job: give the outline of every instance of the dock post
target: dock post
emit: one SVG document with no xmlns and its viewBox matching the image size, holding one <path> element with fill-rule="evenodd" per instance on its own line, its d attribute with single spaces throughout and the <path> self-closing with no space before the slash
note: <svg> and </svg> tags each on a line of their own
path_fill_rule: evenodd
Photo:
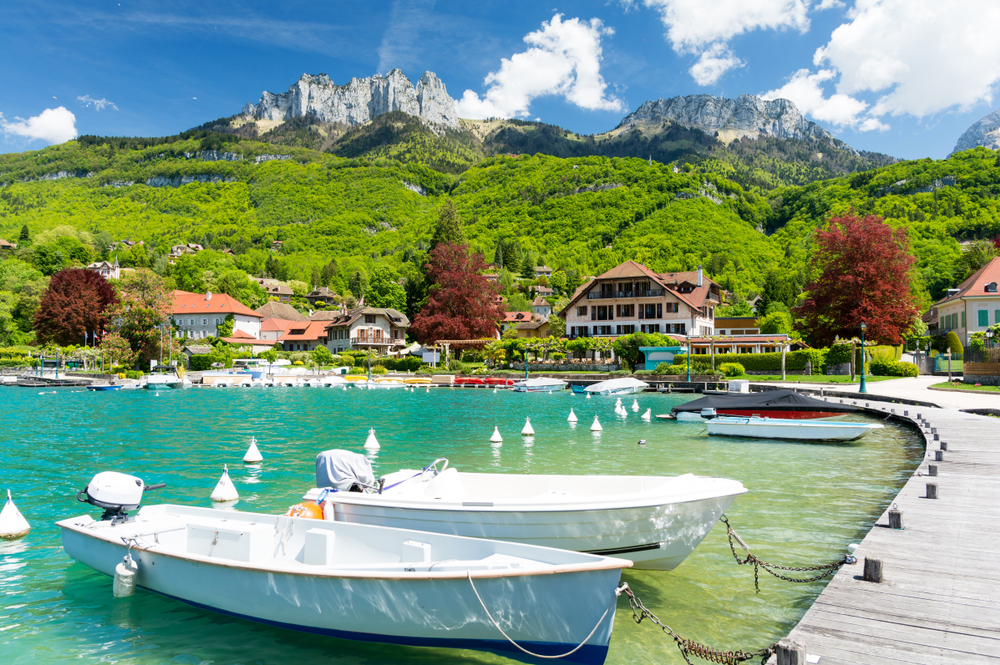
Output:
<svg viewBox="0 0 1000 665">
<path fill-rule="evenodd" d="M 777 658 L 777 665 L 806 665 L 806 651 L 803 643 L 786 638 L 782 638 L 778 643 L 776 652 Z"/>
<path fill-rule="evenodd" d="M 926 483 L 926 499 L 937 499 L 937 483 Z"/>
<path fill-rule="evenodd" d="M 938 475 L 938 466 L 936 465 L 928 465 L 928 476 L 935 477 Z"/>
<path fill-rule="evenodd" d="M 935 461 L 939 462 L 944 461 L 943 452 L 944 451 L 938 450 L 934 451 L 935 455 Z"/>
<path fill-rule="evenodd" d="M 890 528 L 895 529 L 903 529 L 903 511 L 896 509 L 890 509 L 888 512 L 889 524 Z"/>
<path fill-rule="evenodd" d="M 877 583 L 881 583 L 883 580 L 883 564 L 882 559 L 876 558 L 870 558 L 866 557 L 864 563 L 863 580 L 868 582 Z"/>
</svg>

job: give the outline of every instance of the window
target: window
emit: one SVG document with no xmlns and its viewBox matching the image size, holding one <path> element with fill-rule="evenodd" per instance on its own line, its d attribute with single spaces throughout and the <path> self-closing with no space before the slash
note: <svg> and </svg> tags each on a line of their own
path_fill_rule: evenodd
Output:
<svg viewBox="0 0 1000 665">
<path fill-rule="evenodd" d="M 214 320 L 214 324 L 216 325 L 220 325 L 221 321 L 221 319 L 217 317 Z"/>
<path fill-rule="evenodd" d="M 375 322 L 375 315 L 366 315 L 365 318 L 365 323 L 370 324 L 374 324 Z"/>
<path fill-rule="evenodd" d="M 207 318 L 203 318 L 203 321 L 202 326 L 207 325 Z"/>
<path fill-rule="evenodd" d="M 579 306 L 581 307 L 577 307 L 577 315 L 580 316 L 586 316 L 587 314 L 587 306 Z"/>
<path fill-rule="evenodd" d="M 661 319 L 663 314 L 662 303 L 658 303 L 657 305 L 656 303 L 656 318 Z"/>
<path fill-rule="evenodd" d="M 1000 323 L 1000 309 L 996 309 L 995 312 L 994 319 L 994 323 Z"/>
<path fill-rule="evenodd" d="M 966 312 L 962 310 L 961 317 L 961 327 L 966 329 L 967 325 Z"/>
<path fill-rule="evenodd" d="M 195 319 L 193 318 L 192 317 L 189 321 L 189 325 L 194 326 L 195 324 Z"/>
<path fill-rule="evenodd" d="M 985 285 L 985 289 L 984 289 L 986 293 L 998 293 L 998 286 L 996 282 L 992 282 Z"/>
<path fill-rule="evenodd" d="M 618 305 L 618 316 L 621 318 L 629 318 L 634 317 L 635 313 L 635 308 L 634 304 L 629 304 L 625 305 Z"/>
<path fill-rule="evenodd" d="M 574 337 L 588 337 L 588 326 L 572 326 L 571 329 L 571 335 Z"/>
<path fill-rule="evenodd" d="M 977 325 L 980 327 L 989 327 L 989 321 L 988 310 L 982 309 L 984 310 L 978 310 L 978 318 Z"/>
<path fill-rule="evenodd" d="M 666 313 L 679 313 L 678 303 L 666 303 L 665 308 Z"/>
</svg>

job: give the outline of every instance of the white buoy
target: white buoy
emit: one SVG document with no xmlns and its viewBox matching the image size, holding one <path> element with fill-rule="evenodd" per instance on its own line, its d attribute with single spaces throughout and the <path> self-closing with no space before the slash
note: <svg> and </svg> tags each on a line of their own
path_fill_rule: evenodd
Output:
<svg viewBox="0 0 1000 665">
<path fill-rule="evenodd" d="M 243 458 L 243 462 L 249 464 L 254 464 L 262 462 L 263 458 L 257 447 L 255 438 L 252 437 L 249 448 Z"/>
<path fill-rule="evenodd" d="M 572 408 L 571 409 L 570 413 L 567 419 L 567 421 L 571 423 L 575 423 L 578 422 L 578 419 L 574 412 Z"/>
<path fill-rule="evenodd" d="M 380 449 L 380 445 L 375 436 L 375 432 L 374 428 L 370 428 L 366 441 L 363 447 L 368 450 L 376 450 Z"/>
<path fill-rule="evenodd" d="M 597 416 L 595 415 L 594 421 L 590 428 L 590 431 L 594 432 L 604 431 L 599 421 Z"/>
<path fill-rule="evenodd" d="M 16 507 L 12 500 L 10 490 L 7 490 L 7 501 L 4 507 L 0 513 L 0 539 L 8 540 L 12 540 L 20 538 L 28 534 L 30 530 L 30 525 Z"/>
<path fill-rule="evenodd" d="M 617 408 L 615 409 L 623 407 L 622 406 L 622 402 L 620 396 L 619 398 L 617 398 L 615 406 Z"/>
<path fill-rule="evenodd" d="M 586 394 L 586 399 L 591 399 L 591 394 L 592 393 L 588 392 Z"/>
<path fill-rule="evenodd" d="M 132 559 L 130 555 L 128 555 L 116 566 L 113 584 L 113 594 L 115 598 L 132 596 L 135 592 L 138 566 Z"/>
<path fill-rule="evenodd" d="M 648 408 L 643 414 L 641 417 L 642 420 L 646 422 L 650 422 L 651 420 L 651 408 Z"/>
<path fill-rule="evenodd" d="M 496 425 L 494 431 L 490 439 L 490 443 L 502 443 L 503 440 L 500 434 L 497 426 Z"/>
<path fill-rule="evenodd" d="M 227 464 L 225 465 L 223 473 L 211 495 L 211 500 L 215 502 L 227 502 L 237 500 L 239 497 L 238 493 L 229 476 Z"/>
<path fill-rule="evenodd" d="M 526 418 L 526 422 L 524 426 L 521 431 L 522 436 L 534 436 L 535 432 L 530 423 L 530 418 Z"/>
<path fill-rule="evenodd" d="M 426 393 L 429 394 L 430 392 L 429 388 L 430 387 L 426 388 Z"/>
<path fill-rule="evenodd" d="M 495 388 L 494 387 L 493 394 L 497 394 L 497 389 Z"/>
<path fill-rule="evenodd" d="M 640 409 L 637 400 L 634 400 L 631 408 L 633 412 L 638 412 Z"/>
</svg>

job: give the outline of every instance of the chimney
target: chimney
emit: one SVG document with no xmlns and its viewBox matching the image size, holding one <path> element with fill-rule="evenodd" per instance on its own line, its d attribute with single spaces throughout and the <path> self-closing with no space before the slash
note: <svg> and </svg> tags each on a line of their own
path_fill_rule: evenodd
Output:
<svg viewBox="0 0 1000 665">
<path fill-rule="evenodd" d="M 212 294 L 209 290 L 205 295 L 205 299 L 206 301 L 210 301 L 212 297 Z"/>
<path fill-rule="evenodd" d="M 697 286 L 702 288 L 703 284 L 703 273 L 702 266 L 700 265 L 698 266 L 697 275 Z"/>
</svg>

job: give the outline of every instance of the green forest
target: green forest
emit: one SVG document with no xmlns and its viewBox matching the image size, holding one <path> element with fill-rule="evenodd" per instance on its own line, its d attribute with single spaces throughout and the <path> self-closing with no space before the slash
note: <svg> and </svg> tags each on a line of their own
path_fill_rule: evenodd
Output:
<svg viewBox="0 0 1000 665">
<path fill-rule="evenodd" d="M 834 214 L 850 211 L 884 216 L 892 226 L 906 227 L 918 265 L 914 289 L 925 306 L 963 279 L 970 269 L 959 244 L 1000 234 L 1000 157 L 980 148 L 945 159 L 898 162 L 860 171 L 864 163 L 846 164 L 855 171 L 825 180 L 785 144 L 763 141 L 751 158 L 740 157 L 741 141 L 696 164 L 593 155 L 559 157 L 539 154 L 485 156 L 456 137 L 436 137 L 423 152 L 412 149 L 413 132 L 374 139 L 375 123 L 363 132 L 346 132 L 355 148 L 351 157 L 200 128 L 178 136 L 153 139 L 88 137 L 33 152 L 0 155 L 0 237 L 24 246 L 6 255 L 19 263 L 0 270 L 0 294 L 37 291 L 39 279 L 61 268 L 118 255 L 121 264 L 147 266 L 164 274 L 179 270 L 166 261 L 172 245 L 192 242 L 217 251 L 198 263 L 214 264 L 208 277 L 174 279 L 177 285 L 206 286 L 233 270 L 300 283 L 304 288 L 323 284 L 346 296 L 381 265 L 409 284 L 419 283 L 435 221 L 446 202 L 453 203 L 471 247 L 515 274 L 529 274 L 532 265 L 549 265 L 565 274 L 568 288 L 631 258 L 659 271 L 693 270 L 699 265 L 726 289 L 745 299 L 761 293 L 791 305 L 807 280 L 813 230 Z M 22 308 L 13 295 L 0 305 L 0 324 Z M 452 151 L 453 163 L 476 162 L 457 172 L 435 153 Z M 109 251 L 111 244 L 124 240 L 144 242 L 144 247 Z M 423 297 L 420 288 L 406 288 L 410 301 Z M 767 153 L 774 169 L 760 167 Z"/>
</svg>

